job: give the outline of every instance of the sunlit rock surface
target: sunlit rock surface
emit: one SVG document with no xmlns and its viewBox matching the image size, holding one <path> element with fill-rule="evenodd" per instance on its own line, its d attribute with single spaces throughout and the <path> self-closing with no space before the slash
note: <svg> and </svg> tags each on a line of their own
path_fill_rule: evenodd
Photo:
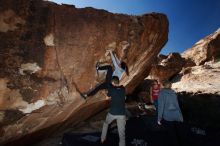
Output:
<svg viewBox="0 0 220 146">
<path fill-rule="evenodd" d="M 220 95 L 220 85 L 218 81 L 219 81 L 220 77 L 220 29 L 217 30 L 217 31 L 212 34 L 211 34 L 198 42 L 191 48 L 185 51 L 182 55 L 182 56 L 195 62 L 197 64 L 194 66 L 188 66 L 184 67 L 180 73 L 175 77 L 173 87 L 176 91 L 180 92 L 197 93 L 207 94 Z"/>
<path fill-rule="evenodd" d="M 193 124 L 208 130 L 206 132 L 211 130 L 219 133 L 220 131 L 220 82 L 219 84 L 220 76 L 220 62 L 206 62 L 205 65 L 196 66 L 188 68 L 183 69 L 180 74 L 176 76 L 173 80 L 172 88 L 177 92 L 180 102 L 185 121 L 189 123 Z"/>
<path fill-rule="evenodd" d="M 213 63 L 209 62 L 208 61 L 205 65 L 190 67 L 192 68 L 187 68 L 182 71 L 175 79 L 175 82 L 172 87 L 177 91 L 180 92 L 199 93 L 210 94 L 220 95 L 220 62 Z"/>
<path fill-rule="evenodd" d="M 196 63 L 196 65 L 201 65 L 208 61 L 215 60 L 216 60 L 220 59 L 220 27 L 217 31 L 211 34 L 203 39 L 202 39 L 196 43 L 193 47 L 185 51 L 182 55 L 185 58 L 190 59 Z"/>
<path fill-rule="evenodd" d="M 6 143 L 10 141 L 13 146 L 13 140 L 21 139 L 15 143 L 18 145 L 27 145 L 29 143 L 52 133 L 60 128 L 65 127 L 70 124 L 75 124 L 83 120 L 108 106 L 108 104 L 103 93 L 91 98 L 86 102 L 80 96 L 79 91 L 84 92 L 95 86 L 104 76 L 96 74 L 95 65 L 97 61 L 111 62 L 110 58 L 106 52 L 107 48 L 115 51 L 121 60 L 127 62 L 130 73 L 130 77 L 124 77 L 122 82 L 126 87 L 128 93 L 133 91 L 136 85 L 146 77 L 150 70 L 152 62 L 158 54 L 167 41 L 168 37 L 168 21 L 166 15 L 154 13 L 140 16 L 132 16 L 120 14 L 113 14 L 103 10 L 98 10 L 91 8 L 76 9 L 73 5 L 58 5 L 51 2 L 36 0 L 35 1 L 25 0 L 20 1 L 14 0 L 9 0 L 5 1 L 0 1 L 0 104 L 0 144 Z"/>
<path fill-rule="evenodd" d="M 168 79 L 172 78 L 174 76 L 180 72 L 185 65 L 187 61 L 183 58 L 181 56 L 179 53 L 170 53 L 170 54 L 166 56 L 167 55 L 159 55 L 157 59 L 152 67 L 151 71 L 148 77 L 148 78 L 153 79 L 161 80 Z"/>
<path fill-rule="evenodd" d="M 185 121 L 210 130 L 218 132 L 220 131 L 220 99 L 220 82 L 219 84 L 220 76 L 220 59 L 219 61 L 220 55 L 219 53 L 220 49 L 220 36 L 219 34 L 220 30 L 218 29 L 217 31 L 201 40 L 195 44 L 192 48 L 184 52 L 182 56 L 195 62 L 196 66 L 190 66 L 183 68 L 181 72 L 172 80 L 174 82 L 172 87 L 178 94 L 182 109 L 183 109 L 183 113 L 185 117 Z"/>
<path fill-rule="evenodd" d="M 219 78 L 219 71 L 220 51 L 220 28 L 217 31 L 196 43 L 193 47 L 187 50 L 182 54 L 174 53 L 170 53 L 168 56 L 164 55 L 159 55 L 156 60 L 152 67 L 151 71 L 148 77 L 150 79 L 155 79 L 162 80 L 167 79 L 172 80 L 174 77 L 176 81 L 175 87 L 179 86 L 178 91 L 200 92 L 209 93 L 216 94 L 220 89 L 217 80 L 213 80 Z M 175 75 L 180 74 L 177 76 Z"/>
</svg>

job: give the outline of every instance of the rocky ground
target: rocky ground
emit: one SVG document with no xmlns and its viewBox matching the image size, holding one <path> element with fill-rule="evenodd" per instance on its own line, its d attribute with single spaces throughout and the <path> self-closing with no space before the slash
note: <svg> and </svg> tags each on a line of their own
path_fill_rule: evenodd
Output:
<svg viewBox="0 0 220 146">
<path fill-rule="evenodd" d="M 180 104 L 183 109 L 184 122 L 183 126 L 181 130 L 181 136 L 184 140 L 181 142 L 186 146 L 203 146 L 216 145 L 220 144 L 219 138 L 220 134 L 220 127 L 211 127 L 214 126 L 219 125 L 219 119 L 216 119 L 216 123 L 213 123 L 214 118 L 218 118 L 213 115 L 209 115 L 211 109 L 213 109 L 217 107 L 210 108 L 206 111 L 205 107 L 201 107 L 201 104 L 208 101 L 201 101 L 202 96 L 192 96 L 181 94 L 183 95 L 179 95 Z M 130 136 L 134 136 L 138 133 L 145 134 L 146 141 L 149 145 L 154 146 L 165 146 L 163 145 L 170 146 L 160 141 L 168 142 L 167 141 L 169 138 L 161 126 L 161 129 L 152 118 L 155 118 L 155 113 L 153 109 L 147 110 L 143 116 L 143 111 L 138 108 L 138 102 L 127 102 L 127 108 L 133 116 L 127 120 L 127 124 L 132 124 L 134 132 L 130 130 Z M 61 146 L 62 142 L 63 134 L 66 133 L 75 133 L 79 134 L 85 133 L 100 132 L 108 110 L 108 108 L 92 117 L 74 126 L 71 126 L 62 131 L 56 133 L 56 134 L 49 136 L 41 141 L 40 141 L 33 146 Z M 110 126 L 112 127 L 117 126 L 115 122 Z M 195 98 L 193 100 L 189 100 L 186 98 L 191 98 Z M 158 142 L 158 144 L 155 145 L 155 142 Z M 131 123 L 132 119 L 134 123 Z M 206 122 L 210 120 L 210 123 Z M 198 104 L 199 99 L 200 103 Z"/>
<path fill-rule="evenodd" d="M 72 126 L 69 127 L 63 131 L 62 131 L 51 136 L 35 144 L 34 146 L 60 146 L 62 145 L 61 141 L 64 133 L 87 133 L 101 131 L 102 129 L 103 123 L 108 112 L 108 109 L 105 110 L 88 119 L 79 123 L 79 124 Z M 134 102 L 128 102 L 126 106 L 132 116 L 138 116 L 138 115 L 143 113 L 143 110 L 140 110 L 138 107 L 138 103 L 133 101 Z M 154 111 L 153 112 L 153 109 L 149 110 L 145 110 L 147 111 L 147 114 L 152 115 Z M 114 123 L 113 121 L 112 127 L 116 125 L 115 121 Z"/>
</svg>

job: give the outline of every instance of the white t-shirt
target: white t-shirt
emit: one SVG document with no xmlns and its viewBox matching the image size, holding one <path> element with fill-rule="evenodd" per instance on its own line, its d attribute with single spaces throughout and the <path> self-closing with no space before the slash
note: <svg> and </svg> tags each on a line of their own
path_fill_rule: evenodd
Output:
<svg viewBox="0 0 220 146">
<path fill-rule="evenodd" d="M 115 69 L 112 76 L 117 76 L 119 79 L 120 81 L 122 77 L 124 72 L 126 71 L 119 66 L 121 62 L 120 61 L 117 57 L 117 56 L 112 53 L 112 51 L 110 51 L 112 61 Z"/>
</svg>

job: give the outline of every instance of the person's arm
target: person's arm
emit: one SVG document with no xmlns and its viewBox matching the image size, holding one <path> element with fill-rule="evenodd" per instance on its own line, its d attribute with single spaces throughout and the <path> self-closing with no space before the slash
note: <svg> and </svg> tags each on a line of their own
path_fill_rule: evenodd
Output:
<svg viewBox="0 0 220 146">
<path fill-rule="evenodd" d="M 119 59 L 115 56 L 111 50 L 110 49 L 110 53 L 113 64 L 115 68 L 118 68 L 120 63 Z"/>
<path fill-rule="evenodd" d="M 113 54 L 115 58 L 118 65 L 122 63 L 121 62 L 118 58 L 116 54 L 115 53 Z"/>
<path fill-rule="evenodd" d="M 160 92 L 158 98 L 158 122 L 159 126 L 161 123 L 160 123 L 162 119 L 164 108 L 164 101 L 165 103 L 164 99 L 164 95 L 163 97 L 162 92 Z"/>
</svg>

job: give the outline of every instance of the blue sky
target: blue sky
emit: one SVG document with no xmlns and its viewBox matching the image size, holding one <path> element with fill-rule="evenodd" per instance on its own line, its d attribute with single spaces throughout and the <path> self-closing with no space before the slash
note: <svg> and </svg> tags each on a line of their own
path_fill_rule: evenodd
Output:
<svg viewBox="0 0 220 146">
<path fill-rule="evenodd" d="M 73 4 L 78 8 L 88 7 L 92 7 L 100 9 L 104 9 L 110 12 L 117 13 L 122 13 L 136 15 L 140 15 L 146 13 L 154 12 L 158 12 L 163 13 L 167 15 L 169 20 L 169 39 L 167 43 L 164 47 L 161 52 L 163 54 L 167 54 L 171 52 L 177 52 L 181 53 L 185 50 L 189 48 L 199 40 L 204 37 L 212 33 L 217 30 L 220 26 L 220 0 L 50 0 L 59 3 Z"/>
</svg>

